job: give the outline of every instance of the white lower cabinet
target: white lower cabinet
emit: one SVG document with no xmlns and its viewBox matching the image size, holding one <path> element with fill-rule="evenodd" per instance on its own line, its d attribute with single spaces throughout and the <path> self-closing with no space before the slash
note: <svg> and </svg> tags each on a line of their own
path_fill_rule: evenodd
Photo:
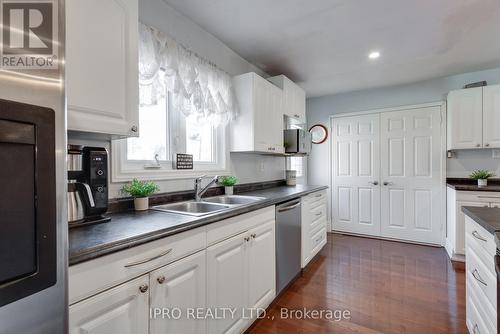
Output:
<svg viewBox="0 0 500 334">
<path fill-rule="evenodd" d="M 500 206 L 500 193 L 493 192 L 473 191 L 457 191 L 449 187 L 447 189 L 447 226 L 446 249 L 449 256 L 452 260 L 463 261 L 465 253 L 465 215 L 462 211 L 462 207 L 466 206 L 479 207 L 496 207 Z"/>
<path fill-rule="evenodd" d="M 194 314 L 191 310 L 206 308 L 206 251 L 202 251 L 166 266 L 158 269 L 150 273 L 150 306 L 154 315 L 157 312 L 164 311 L 169 313 L 165 315 L 153 316 L 150 322 L 150 334 L 183 333 L 201 334 L 206 333 L 206 321 L 203 319 L 194 319 Z"/>
<path fill-rule="evenodd" d="M 148 333 L 149 321 L 149 276 L 147 274 L 135 279 L 73 305 L 69 309 L 69 334 L 110 334 L 114 333 L 121 334 L 129 334 Z"/>
<path fill-rule="evenodd" d="M 207 304 L 214 309 L 220 309 L 227 308 L 236 309 L 234 316 L 227 316 L 220 319 L 209 319 L 208 324 L 208 334 L 223 333 L 240 333 L 244 327 L 245 323 L 241 316 L 242 310 L 247 305 L 248 279 L 247 250 L 247 233 L 245 232 L 212 246 L 207 249 L 207 266 L 208 270 L 207 281 Z"/>
<path fill-rule="evenodd" d="M 220 319 L 209 319 L 208 324 L 208 334 L 229 333 L 241 333 L 248 327 L 257 315 L 257 308 L 266 308 L 275 297 L 275 224 L 273 220 L 209 247 L 207 251 L 207 266 L 208 270 L 207 285 L 207 305 L 219 310 L 230 308 L 235 313 Z"/>
<path fill-rule="evenodd" d="M 69 293 L 70 297 L 69 322 L 70 334 L 108 334 L 227 333 L 241 333 L 254 321 L 257 314 L 253 308 L 266 308 L 275 297 L 275 206 L 266 208 L 217 222 L 208 226 L 185 232 L 69 267 Z"/>
<path fill-rule="evenodd" d="M 497 334 L 497 278 L 495 270 L 495 264 L 496 246 L 493 235 L 487 231 L 469 217 L 465 215 L 465 229 L 466 251 L 467 262 L 466 263 L 466 323 L 470 333 L 481 334 Z"/>
<path fill-rule="evenodd" d="M 301 231 L 301 265 L 303 269 L 310 261 L 323 247 L 326 243 L 327 214 L 326 191 L 322 191 L 316 192 L 302 198 L 301 203 L 301 210 L 302 220 Z"/>
</svg>

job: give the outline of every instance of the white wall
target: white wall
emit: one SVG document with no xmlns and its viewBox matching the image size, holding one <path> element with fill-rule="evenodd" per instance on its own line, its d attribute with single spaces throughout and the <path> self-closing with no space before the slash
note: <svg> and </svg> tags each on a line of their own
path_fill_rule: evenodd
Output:
<svg viewBox="0 0 500 334">
<path fill-rule="evenodd" d="M 139 17 L 141 22 L 155 27 L 165 32 L 185 46 L 198 54 L 214 63 L 232 76 L 253 71 L 265 77 L 268 76 L 258 68 L 245 60 L 212 35 L 184 16 L 173 9 L 162 0 L 140 0 L 139 5 Z M 238 177 L 242 183 L 267 181 L 284 179 L 285 158 L 250 154 L 238 154 L 230 154 L 232 173 Z M 166 192 L 193 189 L 193 179 L 162 181 L 157 182 L 162 192 Z M 110 142 L 88 138 L 76 138 L 70 134 L 69 142 L 76 144 L 103 146 L 110 149 Z M 122 197 L 120 190 L 122 183 L 111 183 L 110 188 L 110 198 Z"/>
<path fill-rule="evenodd" d="M 446 100 L 446 96 L 449 91 L 462 88 L 465 84 L 476 81 L 485 80 L 490 84 L 500 84 L 500 68 L 489 70 L 469 73 L 434 79 L 410 84 L 372 89 L 307 99 L 306 105 L 308 126 L 319 123 L 323 124 L 329 128 L 329 116 L 340 113 L 362 111 L 366 110 L 433 102 Z M 492 150 L 473 150 L 467 151 L 459 151 L 456 158 L 447 160 L 447 175 L 456 177 L 467 176 L 473 169 L 486 168 L 494 171 L 500 176 L 500 159 L 492 159 Z M 322 144 L 313 146 L 312 152 L 308 159 L 308 182 L 312 184 L 329 184 L 329 140 Z"/>
</svg>

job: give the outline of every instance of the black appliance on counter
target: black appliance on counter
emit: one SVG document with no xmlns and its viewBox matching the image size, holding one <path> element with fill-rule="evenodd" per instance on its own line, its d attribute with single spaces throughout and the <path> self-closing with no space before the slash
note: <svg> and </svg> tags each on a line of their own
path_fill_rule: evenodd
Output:
<svg viewBox="0 0 500 334">
<path fill-rule="evenodd" d="M 74 145 L 68 145 L 68 222 L 70 227 L 107 222 L 111 219 L 108 217 L 104 216 L 108 208 L 108 154 L 106 148 Z"/>
<path fill-rule="evenodd" d="M 4 100 L 0 100 L 0 269 L 0 306 L 8 304 L 47 288 L 55 284 L 57 277 L 56 230 L 57 226 L 56 187 L 55 113 L 52 109 Z"/>
</svg>

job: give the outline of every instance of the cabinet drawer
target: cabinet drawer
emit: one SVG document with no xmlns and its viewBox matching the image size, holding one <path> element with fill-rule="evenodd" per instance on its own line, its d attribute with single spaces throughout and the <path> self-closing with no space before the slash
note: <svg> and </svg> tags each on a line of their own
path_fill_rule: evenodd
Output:
<svg viewBox="0 0 500 334">
<path fill-rule="evenodd" d="M 326 228 L 322 228 L 315 234 L 311 237 L 311 251 L 313 257 L 323 246 L 326 242 Z"/>
<path fill-rule="evenodd" d="M 212 245 L 226 239 L 246 231 L 252 228 L 275 219 L 275 206 L 271 206 L 256 211 L 237 216 L 214 223 L 207 227 L 207 245 Z"/>
<path fill-rule="evenodd" d="M 305 196 L 302 199 L 303 203 L 307 204 L 305 205 L 310 205 L 317 201 L 324 200 L 326 201 L 326 190 L 320 190 L 322 191 L 315 192 Z"/>
<path fill-rule="evenodd" d="M 457 201 L 468 201 L 488 203 L 500 203 L 500 192 L 485 192 L 481 191 L 477 192 L 469 191 L 457 191 Z"/>
<path fill-rule="evenodd" d="M 325 228 L 326 230 L 326 217 L 322 217 L 322 218 L 315 220 L 310 226 L 310 233 L 311 239 L 320 229 Z"/>
<path fill-rule="evenodd" d="M 473 220 L 465 214 L 466 245 L 476 251 L 477 254 L 484 252 L 491 258 L 491 263 L 492 269 L 494 264 L 493 261 L 494 257 L 496 254 L 496 245 L 494 240 L 494 236 Z"/>
<path fill-rule="evenodd" d="M 310 224 L 310 226 L 314 226 L 315 222 L 321 219 L 326 218 L 326 203 L 319 204 L 321 205 L 316 206 L 308 211 L 307 210 L 305 215 L 307 220 Z"/>
<path fill-rule="evenodd" d="M 204 227 L 181 233 L 99 258 L 69 267 L 69 303 L 71 304 L 136 277 L 203 249 L 206 247 L 206 229 Z"/>
<path fill-rule="evenodd" d="M 486 321 L 482 318 L 476 304 L 470 299 L 467 302 L 466 317 L 467 315 L 467 326 L 470 334 L 496 334 L 496 331 L 492 331 L 492 329 L 488 326 Z"/>
<path fill-rule="evenodd" d="M 484 322 L 491 330 L 492 333 L 496 333 L 497 323 L 497 317 L 496 310 L 486 297 L 474 284 L 475 283 L 469 280 L 466 284 L 467 284 L 467 293 L 466 291 L 467 299 L 467 303 L 471 303 L 474 304 L 478 314 Z"/>
<path fill-rule="evenodd" d="M 486 267 L 486 265 L 479 259 L 478 254 L 473 251 L 470 247 L 468 247 L 466 257 L 467 255 L 467 260 L 466 264 L 467 274 L 466 280 L 471 282 L 471 287 L 478 291 L 478 295 L 483 294 L 484 298 L 488 300 L 494 306 L 495 310 L 497 306 L 497 280 L 495 272 Z"/>
</svg>

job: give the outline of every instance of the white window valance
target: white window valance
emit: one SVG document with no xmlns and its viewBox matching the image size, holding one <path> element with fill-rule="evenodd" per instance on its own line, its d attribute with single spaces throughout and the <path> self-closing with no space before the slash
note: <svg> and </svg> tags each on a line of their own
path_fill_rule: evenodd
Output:
<svg viewBox="0 0 500 334">
<path fill-rule="evenodd" d="M 210 62 L 191 51 L 171 38 L 165 33 L 155 28 L 141 23 L 139 38 L 139 75 L 140 101 L 141 105 L 155 105 L 159 98 L 163 98 L 167 90 L 173 97 L 173 104 L 175 109 L 188 117 L 192 117 L 201 123 L 209 121 L 214 125 L 226 124 L 237 116 L 238 106 L 233 89 L 231 76 Z"/>
</svg>

